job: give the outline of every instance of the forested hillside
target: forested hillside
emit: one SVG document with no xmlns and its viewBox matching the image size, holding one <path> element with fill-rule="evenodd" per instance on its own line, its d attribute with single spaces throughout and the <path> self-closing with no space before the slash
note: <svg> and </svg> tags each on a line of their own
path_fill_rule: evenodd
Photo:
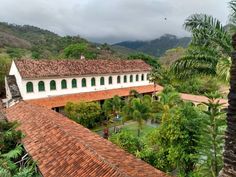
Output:
<svg viewBox="0 0 236 177">
<path fill-rule="evenodd" d="M 192 39 L 189 37 L 178 38 L 177 36 L 169 34 L 166 34 L 157 39 L 149 41 L 127 41 L 114 44 L 113 46 L 120 46 L 124 47 L 141 52 L 151 55 L 159 57 L 163 55 L 166 51 L 173 48 L 180 47 L 186 48 Z"/>
</svg>

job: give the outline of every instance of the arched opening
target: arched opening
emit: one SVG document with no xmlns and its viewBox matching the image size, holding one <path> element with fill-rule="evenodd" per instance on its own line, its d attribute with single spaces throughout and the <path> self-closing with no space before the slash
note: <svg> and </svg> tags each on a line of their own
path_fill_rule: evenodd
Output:
<svg viewBox="0 0 236 177">
<path fill-rule="evenodd" d="M 139 81 L 139 75 L 137 73 L 136 77 L 136 81 Z"/>
<path fill-rule="evenodd" d="M 120 76 L 117 76 L 117 83 L 121 83 L 121 81 Z"/>
<path fill-rule="evenodd" d="M 144 81 L 144 74 L 141 75 L 141 80 Z"/>
<path fill-rule="evenodd" d="M 105 82 L 104 77 L 101 77 L 100 80 L 100 85 L 105 85 Z"/>
<path fill-rule="evenodd" d="M 39 92 L 44 91 L 45 91 L 45 85 L 43 81 L 39 81 L 38 86 L 38 90 Z"/>
<path fill-rule="evenodd" d="M 51 82 L 50 80 L 50 90 L 56 90 L 56 83 L 53 79 Z"/>
<path fill-rule="evenodd" d="M 66 89 L 67 87 L 67 83 L 65 79 L 64 78 L 61 82 L 61 89 Z"/>
<path fill-rule="evenodd" d="M 130 75 L 130 82 L 133 82 L 133 75 Z"/>
<path fill-rule="evenodd" d="M 127 76 L 125 74 L 124 79 L 124 83 L 127 83 Z"/>
<path fill-rule="evenodd" d="M 72 88 L 77 88 L 77 80 L 76 79 L 72 79 Z"/>
<path fill-rule="evenodd" d="M 31 82 L 27 82 L 26 86 L 26 90 L 28 94 L 29 93 L 33 92 L 33 83 Z"/>
<path fill-rule="evenodd" d="M 109 76 L 109 84 L 112 84 L 112 76 Z"/>
<path fill-rule="evenodd" d="M 82 87 L 86 87 L 86 79 L 84 77 L 82 80 Z"/>
<path fill-rule="evenodd" d="M 96 83 L 95 78 L 92 78 L 91 81 L 91 86 L 96 86 Z"/>
</svg>

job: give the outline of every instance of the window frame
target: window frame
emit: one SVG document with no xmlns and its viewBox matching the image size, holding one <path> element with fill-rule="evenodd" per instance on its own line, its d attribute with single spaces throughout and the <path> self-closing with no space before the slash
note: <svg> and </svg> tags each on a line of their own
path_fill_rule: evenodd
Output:
<svg viewBox="0 0 236 177">
<path fill-rule="evenodd" d="M 111 76 L 109 76 L 108 81 L 109 85 L 112 85 L 113 81 L 113 77 Z"/>
<path fill-rule="evenodd" d="M 44 81 L 39 81 L 38 84 L 38 91 L 40 92 L 44 92 L 45 90 L 45 85 Z"/>
<path fill-rule="evenodd" d="M 121 82 L 121 77 L 119 76 L 117 76 L 117 83 L 120 84 Z"/>
<path fill-rule="evenodd" d="M 105 85 L 105 79 L 106 78 L 102 77 L 100 79 L 100 84 L 101 86 Z"/>
<path fill-rule="evenodd" d="M 87 82 L 86 78 L 82 78 L 81 83 L 82 88 L 83 87 L 87 87 Z"/>
<path fill-rule="evenodd" d="M 96 81 L 94 77 L 92 77 L 91 80 L 91 87 L 95 87 L 96 85 Z"/>
<path fill-rule="evenodd" d="M 61 80 L 61 89 L 67 89 L 67 83 L 66 79 L 62 79 L 64 80 Z"/>
<path fill-rule="evenodd" d="M 33 83 L 30 81 L 26 83 L 26 93 L 33 93 L 34 91 Z M 30 84 L 30 85 L 29 86 L 29 84 Z"/>
<path fill-rule="evenodd" d="M 140 81 L 139 80 L 139 74 L 136 74 L 136 82 Z"/>
<path fill-rule="evenodd" d="M 127 84 L 127 75 L 124 75 L 123 79 L 125 84 L 126 82 Z"/>
<path fill-rule="evenodd" d="M 129 78 L 131 84 L 133 81 L 133 75 L 130 75 L 130 80 Z"/>
<path fill-rule="evenodd" d="M 53 91 L 57 89 L 56 82 L 55 80 L 51 80 L 50 83 L 50 91 Z M 52 83 L 55 83 L 55 85 L 53 86 Z M 54 86 L 56 87 L 54 88 L 53 89 Z"/>
<path fill-rule="evenodd" d="M 141 81 L 144 81 L 144 74 L 142 74 L 141 77 Z"/>
<path fill-rule="evenodd" d="M 71 87 L 73 88 L 77 88 L 77 78 L 76 80 L 75 78 L 71 80 Z"/>
</svg>

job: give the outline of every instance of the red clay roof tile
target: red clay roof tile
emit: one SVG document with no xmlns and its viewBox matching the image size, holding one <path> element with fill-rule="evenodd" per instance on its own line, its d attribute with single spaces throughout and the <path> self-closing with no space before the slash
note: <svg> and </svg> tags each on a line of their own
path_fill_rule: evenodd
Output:
<svg viewBox="0 0 236 177">
<path fill-rule="evenodd" d="M 70 76 L 94 75 L 100 74 L 123 73 L 150 71 L 151 67 L 142 60 L 39 60 L 25 59 L 23 60 L 16 60 L 14 61 L 20 73 L 23 78 L 38 78 L 49 77 Z"/>
<path fill-rule="evenodd" d="M 23 140 L 24 145 L 27 151 L 33 158 L 36 161 L 41 173 L 46 177 L 83 176 L 97 177 L 100 176 L 132 176 L 136 177 L 140 176 L 149 177 L 155 176 L 156 177 L 163 177 L 167 175 L 151 166 L 150 165 L 119 148 L 115 145 L 80 125 L 67 118 L 62 115 L 44 107 L 29 104 L 23 101 L 7 109 L 6 114 L 8 121 L 20 121 L 20 128 L 26 136 Z"/>
</svg>

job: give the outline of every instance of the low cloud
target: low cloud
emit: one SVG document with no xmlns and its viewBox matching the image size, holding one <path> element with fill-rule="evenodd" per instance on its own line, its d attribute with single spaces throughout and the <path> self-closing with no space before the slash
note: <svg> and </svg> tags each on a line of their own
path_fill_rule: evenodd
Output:
<svg viewBox="0 0 236 177">
<path fill-rule="evenodd" d="M 206 13 L 212 15 L 221 20 L 224 25 L 227 21 L 227 18 L 229 13 L 228 4 L 227 5 L 228 0 L 145 0 L 64 0 L 2 0 L 0 7 L 0 21 L 19 24 L 27 24 L 36 26 L 47 29 L 62 35 L 79 35 L 95 42 L 105 42 L 112 43 L 127 40 L 147 40 L 156 38 L 167 33 L 174 34 L 178 36 L 184 36 L 189 35 L 183 28 L 184 20 L 190 15 L 194 13 Z"/>
</svg>

